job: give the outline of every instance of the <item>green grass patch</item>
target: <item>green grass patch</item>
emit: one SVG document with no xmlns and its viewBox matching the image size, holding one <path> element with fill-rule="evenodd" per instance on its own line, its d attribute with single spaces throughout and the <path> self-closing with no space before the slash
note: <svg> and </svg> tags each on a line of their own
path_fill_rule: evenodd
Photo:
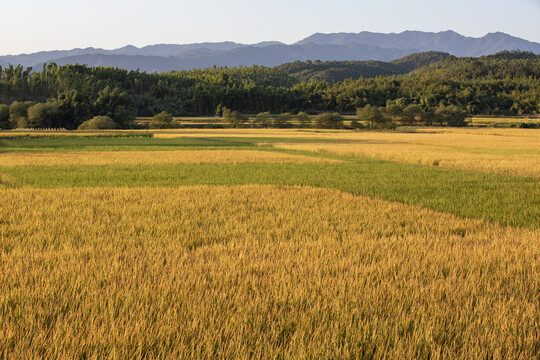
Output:
<svg viewBox="0 0 540 360">
<path fill-rule="evenodd" d="M 343 141 L 332 139 L 306 139 L 289 137 L 185 137 L 165 139 L 142 137 L 15 137 L 11 139 L 0 139 L 0 152 L 42 152 L 105 151 L 141 151 L 178 150 L 237 149 L 249 147 L 253 148 L 259 143 L 307 143 L 311 142 L 322 143 L 334 143 Z"/>
<path fill-rule="evenodd" d="M 221 149 L 235 149 L 249 146 L 251 142 L 224 138 L 209 138 L 188 137 L 165 139 L 157 139 L 149 137 L 88 137 L 78 138 L 74 137 L 56 138 L 41 137 L 37 138 L 21 137 L 22 138 L 5 139 L 0 142 L 0 152 L 69 152 L 78 151 L 82 152 L 87 151 L 147 151 L 166 150 Z"/>
</svg>

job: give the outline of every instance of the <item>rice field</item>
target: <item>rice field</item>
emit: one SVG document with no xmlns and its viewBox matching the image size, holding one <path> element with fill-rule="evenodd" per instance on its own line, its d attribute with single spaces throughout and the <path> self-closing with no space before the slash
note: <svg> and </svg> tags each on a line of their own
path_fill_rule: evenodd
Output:
<svg viewBox="0 0 540 360">
<path fill-rule="evenodd" d="M 7 167 L 52 166 L 131 166 L 154 165 L 213 164 L 263 164 L 267 163 L 282 164 L 325 163 L 342 163 L 343 161 L 335 159 L 310 157 L 302 155 L 289 154 L 276 152 L 249 150 L 186 150 L 182 151 L 109 151 L 45 153 L 0 153 L 0 165 Z"/>
<path fill-rule="evenodd" d="M 530 359 L 540 357 L 540 180 L 538 176 L 538 129 L 422 129 L 415 133 L 229 129 L 156 131 L 151 138 L 127 131 L 128 137 L 105 137 L 106 133 L 9 137 L 11 133 L 0 133 L 0 358 L 321 359 Z M 453 165 L 406 160 L 416 156 L 435 156 L 464 161 Z M 500 167 L 474 167 L 480 156 L 503 156 Z M 514 164 L 531 158 L 524 168 Z M 362 153 L 370 143 L 373 155 Z"/>
<path fill-rule="evenodd" d="M 299 150 L 357 157 L 365 157 L 384 160 L 478 171 L 484 171 L 529 176 L 540 176 L 540 130 L 523 130 L 503 129 L 494 131 L 456 130 L 449 131 L 402 133 L 391 132 L 385 133 L 356 133 L 343 138 L 341 142 L 333 142 L 273 143 L 272 146 L 283 149 Z"/>
<path fill-rule="evenodd" d="M 474 117 L 469 119 L 468 120 L 469 124 L 473 126 L 518 126 L 524 124 L 533 124 L 537 126 L 540 125 L 540 118 L 536 117 L 537 118 L 515 117 L 504 118 L 482 117 Z"/>
</svg>

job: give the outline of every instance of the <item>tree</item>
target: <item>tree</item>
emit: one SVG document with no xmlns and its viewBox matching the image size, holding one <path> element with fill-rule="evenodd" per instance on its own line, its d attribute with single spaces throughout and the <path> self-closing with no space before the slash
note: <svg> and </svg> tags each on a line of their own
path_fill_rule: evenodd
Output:
<svg viewBox="0 0 540 360">
<path fill-rule="evenodd" d="M 390 124 L 391 123 L 395 124 L 401 122 L 403 119 L 404 114 L 403 113 L 403 107 L 400 105 L 388 100 L 385 108 L 384 109 L 384 114 L 388 119 Z"/>
<path fill-rule="evenodd" d="M 276 128 L 286 128 L 290 127 L 290 121 L 292 117 L 291 113 L 286 112 L 288 113 L 283 113 L 279 114 L 276 118 L 274 118 L 273 126 Z"/>
<path fill-rule="evenodd" d="M 9 106 L 2 104 L 0 104 L 0 129 L 11 129 L 12 125 L 10 121 Z"/>
<path fill-rule="evenodd" d="M 15 101 L 10 105 L 9 110 L 10 116 L 10 120 L 12 127 L 21 128 L 28 128 L 27 119 L 28 113 L 28 109 L 33 103 L 28 101 L 26 102 L 21 102 Z"/>
<path fill-rule="evenodd" d="M 357 109 L 357 116 L 359 120 L 368 122 L 368 128 L 376 129 L 387 128 L 387 118 L 384 117 L 378 107 L 375 107 L 368 104 L 363 108 Z"/>
<path fill-rule="evenodd" d="M 463 111 L 457 107 L 453 105 L 446 107 L 441 105 L 436 109 L 434 113 L 434 120 L 442 126 L 445 125 L 447 126 L 462 127 L 467 125 L 466 118 L 467 114 Z"/>
<path fill-rule="evenodd" d="M 430 108 L 429 108 L 421 114 L 421 122 L 426 126 L 431 126 L 433 125 L 434 117 L 435 117 L 434 110 Z"/>
<path fill-rule="evenodd" d="M 50 128 L 61 127 L 58 109 L 58 104 L 48 102 L 50 103 L 38 103 L 29 107 L 27 111 L 28 115 L 27 117 L 28 123 L 28 127 L 33 128 Z"/>
<path fill-rule="evenodd" d="M 421 120 L 423 112 L 421 107 L 418 105 L 412 104 L 408 106 L 403 110 L 403 120 L 402 120 L 405 125 L 412 126 L 414 125 Z"/>
<path fill-rule="evenodd" d="M 350 125 L 352 129 L 356 130 L 365 128 L 364 124 L 360 122 L 356 119 L 354 119 L 351 121 L 351 125 Z"/>
<path fill-rule="evenodd" d="M 217 117 L 222 116 L 223 109 L 223 105 L 221 103 L 216 107 L 215 116 Z"/>
<path fill-rule="evenodd" d="M 296 116 L 296 117 L 298 121 L 298 127 L 303 128 L 307 128 L 311 126 L 312 124 L 312 122 L 308 114 L 304 112 L 299 112 Z"/>
<path fill-rule="evenodd" d="M 55 101 L 58 105 L 58 110 L 61 115 L 62 120 L 61 123 L 61 127 L 64 127 L 69 130 L 75 129 L 84 121 L 91 117 L 89 110 L 88 101 L 76 90 L 70 90 L 65 92 L 59 93 Z"/>
<path fill-rule="evenodd" d="M 458 127 L 462 127 L 467 126 L 466 117 L 467 119 L 467 113 L 456 106 L 452 104 L 449 108 L 451 116 L 447 123 L 448 126 Z"/>
<path fill-rule="evenodd" d="M 223 107 L 222 112 L 224 121 L 231 127 L 238 128 L 243 127 L 243 126 L 247 119 L 243 115 L 236 111 L 233 111 L 225 107 Z"/>
<path fill-rule="evenodd" d="M 112 90 L 108 85 L 102 91 L 98 92 L 98 98 L 93 105 L 95 114 L 109 117 L 114 120 L 118 127 L 123 128 L 128 128 L 132 127 L 132 120 L 136 117 L 136 112 L 132 107 L 132 100 L 130 96 L 127 92 L 121 90 L 117 87 Z"/>
<path fill-rule="evenodd" d="M 314 120 L 313 125 L 315 128 L 330 129 L 336 129 L 343 128 L 343 119 L 341 115 L 337 113 L 324 113 L 317 116 Z"/>
<path fill-rule="evenodd" d="M 262 113 L 258 113 L 253 121 L 253 126 L 257 128 L 267 128 L 271 126 L 272 122 L 272 118 L 269 112 L 260 112 Z"/>
<path fill-rule="evenodd" d="M 160 113 L 155 115 L 150 123 L 150 127 L 158 129 L 159 128 L 163 129 L 168 128 L 172 128 L 173 126 L 172 122 L 173 122 L 173 115 L 167 112 L 163 111 Z"/>
<path fill-rule="evenodd" d="M 109 117 L 105 116 L 96 116 L 91 119 L 83 122 L 78 128 L 78 130 L 92 130 L 109 129 L 113 129 L 117 128 L 117 125 L 114 120 Z"/>
</svg>

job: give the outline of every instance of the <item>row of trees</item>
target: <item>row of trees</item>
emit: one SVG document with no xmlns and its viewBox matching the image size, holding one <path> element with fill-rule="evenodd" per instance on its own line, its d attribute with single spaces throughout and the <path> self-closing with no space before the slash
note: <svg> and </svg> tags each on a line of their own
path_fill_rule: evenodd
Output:
<svg viewBox="0 0 540 360">
<path fill-rule="evenodd" d="M 76 129 L 85 121 L 95 116 L 105 116 L 113 120 L 116 128 L 128 128 L 132 126 L 132 121 L 137 114 L 132 107 L 132 99 L 128 93 L 117 88 L 106 87 L 98 93 L 97 99 L 91 102 L 86 99 L 76 90 L 59 93 L 57 97 L 44 102 L 35 103 L 31 101 L 14 101 L 10 105 L 0 104 L 0 128 L 4 129 L 19 128 L 64 128 L 70 130 Z"/>
<path fill-rule="evenodd" d="M 128 127 L 135 116 L 152 116 L 162 111 L 178 116 L 193 116 L 212 115 L 226 108 L 232 111 L 255 114 L 260 113 L 336 112 L 354 114 L 356 109 L 368 106 L 383 108 L 396 123 L 429 123 L 429 118 L 434 118 L 436 109 L 452 109 L 452 113 L 465 112 L 471 114 L 504 115 L 535 114 L 540 112 L 540 58 L 531 54 L 509 53 L 493 57 L 462 59 L 451 57 L 416 70 L 410 74 L 339 81 L 334 84 L 315 79 L 302 83 L 282 70 L 260 66 L 231 68 L 213 68 L 202 70 L 172 72 L 163 74 L 150 74 L 107 67 L 89 67 L 82 65 L 57 66 L 51 63 L 44 66 L 39 73 L 21 66 L 0 68 L 0 103 L 9 107 L 8 121 L 3 114 L 0 123 L 3 128 L 24 125 L 25 119 L 28 125 L 36 127 L 62 127 L 73 130 L 83 122 L 95 116 L 108 116 L 120 127 Z M 401 107 L 403 113 L 394 113 L 394 105 Z M 410 115 L 421 110 L 426 115 Z M 443 110 L 439 110 L 438 118 L 442 118 Z M 29 113 L 30 107 L 37 107 Z M 443 123 L 454 122 L 447 119 Z"/>
<path fill-rule="evenodd" d="M 467 113 L 454 106 L 441 106 L 424 110 L 419 105 L 411 105 L 404 107 L 389 100 L 385 108 L 369 105 L 356 109 L 356 116 L 347 127 L 355 129 L 365 128 L 376 129 L 392 129 L 398 126 L 446 126 L 461 127 L 467 125 L 466 119 Z M 310 127 L 328 129 L 336 129 L 345 128 L 344 119 L 342 115 L 336 112 L 326 112 L 313 117 L 305 112 L 299 112 L 295 115 L 288 112 L 275 115 L 266 112 L 262 112 L 251 118 L 237 111 L 223 108 L 222 117 L 225 123 L 230 127 L 275 128 L 290 128 L 294 127 L 305 128 Z M 173 127 L 173 118 L 171 114 L 163 112 L 154 117 L 151 126 L 155 128 L 162 128 Z"/>
</svg>

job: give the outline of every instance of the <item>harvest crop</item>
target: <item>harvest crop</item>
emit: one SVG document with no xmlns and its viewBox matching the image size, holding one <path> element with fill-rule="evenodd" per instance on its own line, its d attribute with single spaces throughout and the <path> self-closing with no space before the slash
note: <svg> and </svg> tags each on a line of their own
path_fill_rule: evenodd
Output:
<svg viewBox="0 0 540 360">
<path fill-rule="evenodd" d="M 396 357 L 486 357 L 533 356 L 538 350 L 539 236 L 539 231 L 506 228 L 475 220 L 467 220 L 407 205 L 354 196 L 339 191 L 299 187 L 251 186 L 231 187 L 200 186 L 183 188 L 2 190 L 2 241 L 0 335 L 5 341 L 0 349 L 5 354 L 26 357 L 78 357 L 82 356 L 157 357 L 335 357 L 389 356 Z"/>
<path fill-rule="evenodd" d="M 335 163 L 344 162 L 336 159 L 320 158 L 275 152 L 248 150 L 186 150 L 184 151 L 112 151 L 104 152 L 98 151 L 92 152 L 48 153 L 0 153 L 0 164 L 7 167 L 30 166 L 108 166 L 119 165 L 126 166 L 149 165 L 211 164 L 251 164 L 278 163 Z"/>
<path fill-rule="evenodd" d="M 426 165 L 431 165 L 462 169 L 485 171 L 533 176 L 540 176 L 540 132 L 536 130 L 522 131 L 511 131 L 511 129 L 505 129 L 493 132 L 478 131 L 453 131 L 406 133 L 359 133 L 342 137 L 340 142 L 319 142 L 315 140 L 311 142 L 275 144 L 271 144 L 277 148 L 317 152 L 357 157 L 362 157 Z"/>
<path fill-rule="evenodd" d="M 538 131 L 519 129 L 424 129 L 427 133 L 247 130 L 155 131 L 150 138 L 126 131 L 127 137 L 53 135 L 10 138 L 8 132 L 0 135 L 0 358 L 285 358 L 289 359 L 338 358 L 507 358 L 511 359 L 540 357 L 540 182 L 537 171 Z M 415 156 L 462 160 L 453 167 L 406 160 Z M 483 156 L 508 159 L 497 168 L 475 166 Z M 515 163 L 531 157 L 528 167 L 517 167 Z"/>
</svg>

